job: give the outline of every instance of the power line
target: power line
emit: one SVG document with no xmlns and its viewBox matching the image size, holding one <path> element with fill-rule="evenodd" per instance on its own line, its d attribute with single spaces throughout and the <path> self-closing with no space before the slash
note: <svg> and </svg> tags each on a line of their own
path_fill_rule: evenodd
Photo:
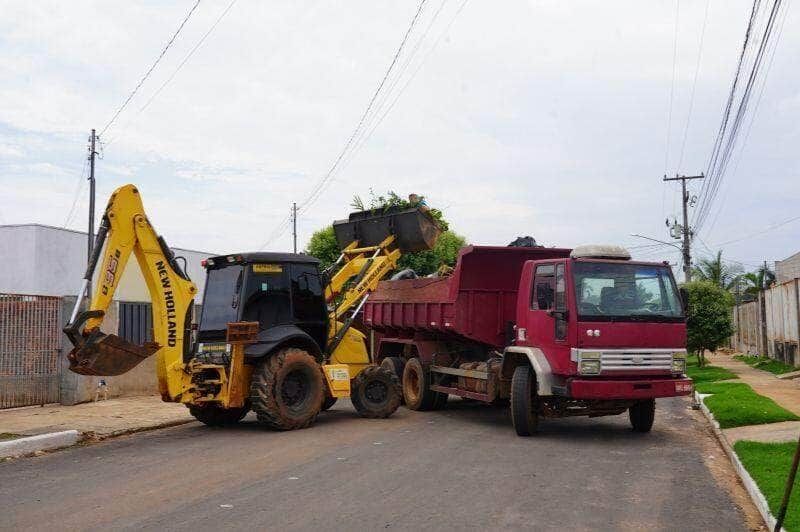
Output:
<svg viewBox="0 0 800 532">
<path fill-rule="evenodd" d="M 425 5 L 428 0 L 421 0 L 417 10 L 387 70 L 369 102 L 356 127 L 350 136 L 344 147 L 337 157 L 334 163 L 325 175 L 314 188 L 309 196 L 298 208 L 303 211 L 312 204 L 319 196 L 322 189 L 342 160 L 352 144 L 365 121 L 374 104 L 376 99 L 392 71 Z"/>
<path fill-rule="evenodd" d="M 327 183 L 337 170 L 360 132 L 380 93 L 393 70 L 422 12 L 427 0 L 421 0 L 416 12 L 397 49 L 389 66 L 377 88 L 370 99 L 355 128 L 342 149 L 327 172 L 315 185 L 308 196 L 297 207 L 298 212 L 302 213 L 317 200 Z M 286 216 L 270 234 L 265 242 L 258 249 L 263 250 L 288 229 L 291 221 L 291 216 Z"/>
<path fill-rule="evenodd" d="M 84 157 L 82 170 L 74 192 L 72 204 L 69 210 L 62 228 L 67 228 L 72 219 L 77 212 L 76 208 L 85 182 L 84 177 L 85 177 L 88 164 L 88 158 Z"/>
<path fill-rule="evenodd" d="M 137 116 L 149 107 L 154 100 L 173 79 L 209 36 L 237 2 L 237 0 L 232 0 L 218 17 L 212 25 L 193 47 L 184 57 L 172 73 L 139 109 L 134 116 Z M 107 146 L 117 139 L 112 139 L 106 143 Z"/>
<path fill-rule="evenodd" d="M 676 7 L 674 28 L 673 51 L 672 78 L 670 88 L 669 107 L 666 138 L 665 161 L 664 174 L 668 174 L 668 167 L 671 136 L 671 128 L 673 108 L 675 80 L 676 76 L 677 50 L 679 20 L 680 0 L 676 0 Z"/>
<path fill-rule="evenodd" d="M 717 244 L 718 247 L 742 241 L 768 232 L 788 224 L 795 221 L 800 220 L 800 216 L 796 216 L 770 226 L 762 230 L 734 239 Z"/>
<path fill-rule="evenodd" d="M 693 105 L 700 68 L 702 55 L 704 44 L 704 37 L 708 19 L 710 0 L 706 0 L 706 4 L 704 18 L 701 30 L 694 76 L 690 94 L 690 98 L 686 122 L 683 135 L 679 156 L 679 160 L 677 168 L 681 169 L 684 156 L 685 148 L 687 140 L 689 127 L 693 110 Z"/>
<path fill-rule="evenodd" d="M 173 43 L 200 3 L 200 0 L 197 0 L 182 21 L 179 26 L 156 59 L 127 98 L 109 121 L 100 132 L 101 137 L 105 133 L 136 94 L 143 84 L 147 79 L 164 56 Z"/>
</svg>

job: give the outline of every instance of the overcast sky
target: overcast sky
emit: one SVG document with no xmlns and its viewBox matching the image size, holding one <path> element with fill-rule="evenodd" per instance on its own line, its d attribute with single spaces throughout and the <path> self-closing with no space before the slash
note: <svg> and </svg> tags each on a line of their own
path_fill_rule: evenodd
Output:
<svg viewBox="0 0 800 532">
<path fill-rule="evenodd" d="M 504 245 L 519 235 L 534 235 L 543 245 L 572 246 L 583 243 L 647 244 L 630 233 L 670 240 L 663 219 L 679 212 L 679 194 L 661 182 L 662 174 L 697 173 L 705 170 L 738 57 L 751 2 L 711 0 L 691 116 L 686 128 L 706 1 L 682 1 L 679 10 L 671 127 L 670 116 L 676 1 L 600 2 L 468 1 L 428 0 L 401 56 L 383 90 L 394 89 L 374 104 L 381 112 L 319 199 L 299 217 L 299 241 L 304 245 L 312 231 L 348 214 L 352 195 L 369 196 L 369 190 L 423 193 L 471 243 Z M 229 0 L 203 0 L 157 68 L 104 136 L 103 159 L 97 162 L 98 212 L 116 186 L 131 182 L 140 187 L 149 217 L 171 245 L 213 252 L 257 250 L 287 215 L 292 201 L 303 202 L 342 150 L 382 78 L 419 4 L 415 1 L 270 2 L 239 0 L 176 75 L 176 68 L 229 4 Z M 87 186 L 79 187 L 89 129 L 102 129 L 149 68 L 194 2 L 83 2 L 1 1 L 0 17 L 0 222 L 64 225 L 78 189 L 80 194 L 70 228 L 86 230 Z M 700 254 L 722 247 L 726 256 L 750 265 L 786 257 L 800 249 L 798 221 L 721 247 L 799 214 L 798 157 L 800 118 L 798 13 L 789 9 L 747 143 L 738 147 L 716 204 L 695 248 Z M 676 249 L 636 250 L 639 258 L 678 261 Z M 267 247 L 273 251 L 292 248 L 288 230 Z"/>
</svg>

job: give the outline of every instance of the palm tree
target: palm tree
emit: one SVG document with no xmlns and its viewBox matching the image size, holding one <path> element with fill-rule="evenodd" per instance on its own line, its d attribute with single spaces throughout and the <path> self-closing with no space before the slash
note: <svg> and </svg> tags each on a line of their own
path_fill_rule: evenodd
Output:
<svg viewBox="0 0 800 532">
<path fill-rule="evenodd" d="M 741 274 L 742 270 L 741 266 L 728 264 L 721 257 L 723 252 L 719 250 L 714 258 L 706 259 L 702 259 L 697 263 L 697 267 L 693 269 L 693 274 L 698 280 L 710 281 L 726 290 L 730 290 L 735 286 L 737 279 Z"/>
<path fill-rule="evenodd" d="M 774 272 L 763 266 L 758 269 L 757 271 L 744 274 L 742 278 L 750 285 L 745 288 L 745 293 L 750 294 L 756 294 L 762 289 L 769 287 L 773 282 L 774 284 L 776 278 Z"/>
</svg>

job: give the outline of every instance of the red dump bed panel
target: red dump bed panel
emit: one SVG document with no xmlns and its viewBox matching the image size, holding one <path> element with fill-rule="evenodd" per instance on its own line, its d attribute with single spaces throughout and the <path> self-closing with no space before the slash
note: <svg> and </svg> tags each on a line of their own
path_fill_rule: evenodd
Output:
<svg viewBox="0 0 800 532">
<path fill-rule="evenodd" d="M 506 345 L 506 323 L 514 321 L 518 287 L 523 264 L 529 260 L 567 257 L 571 250 L 560 248 L 534 248 L 512 247 L 470 246 L 461 250 L 453 275 L 440 279 L 426 278 L 381 282 L 366 303 L 364 319 L 367 326 L 389 335 L 397 334 L 408 335 L 420 332 L 432 333 L 436 335 L 453 335 L 497 347 Z"/>
</svg>

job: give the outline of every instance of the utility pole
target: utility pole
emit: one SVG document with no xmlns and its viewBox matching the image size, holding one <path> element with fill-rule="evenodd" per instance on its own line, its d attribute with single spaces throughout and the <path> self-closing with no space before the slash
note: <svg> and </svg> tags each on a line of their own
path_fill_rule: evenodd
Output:
<svg viewBox="0 0 800 532">
<path fill-rule="evenodd" d="M 88 257 L 87 262 L 91 260 L 94 243 L 94 226 L 95 204 L 95 159 L 97 154 L 96 149 L 96 130 L 92 128 L 90 139 L 90 148 L 89 159 L 90 163 L 89 182 L 89 207 L 88 230 Z M 87 297 L 91 301 L 92 291 L 91 279 L 88 281 L 87 288 Z"/>
<path fill-rule="evenodd" d="M 293 248 L 295 255 L 297 252 L 297 209 L 296 202 L 293 202 L 292 209 L 293 231 Z"/>
<path fill-rule="evenodd" d="M 691 254 L 690 247 L 693 234 L 689 226 L 688 211 L 689 195 L 686 188 L 686 180 L 701 179 L 705 176 L 701 173 L 700 175 L 692 176 L 681 176 L 676 174 L 676 176 L 669 178 L 665 175 L 663 181 L 673 181 L 680 180 L 682 187 L 683 227 L 682 225 L 683 238 L 682 253 L 685 282 L 691 282 Z"/>
</svg>

